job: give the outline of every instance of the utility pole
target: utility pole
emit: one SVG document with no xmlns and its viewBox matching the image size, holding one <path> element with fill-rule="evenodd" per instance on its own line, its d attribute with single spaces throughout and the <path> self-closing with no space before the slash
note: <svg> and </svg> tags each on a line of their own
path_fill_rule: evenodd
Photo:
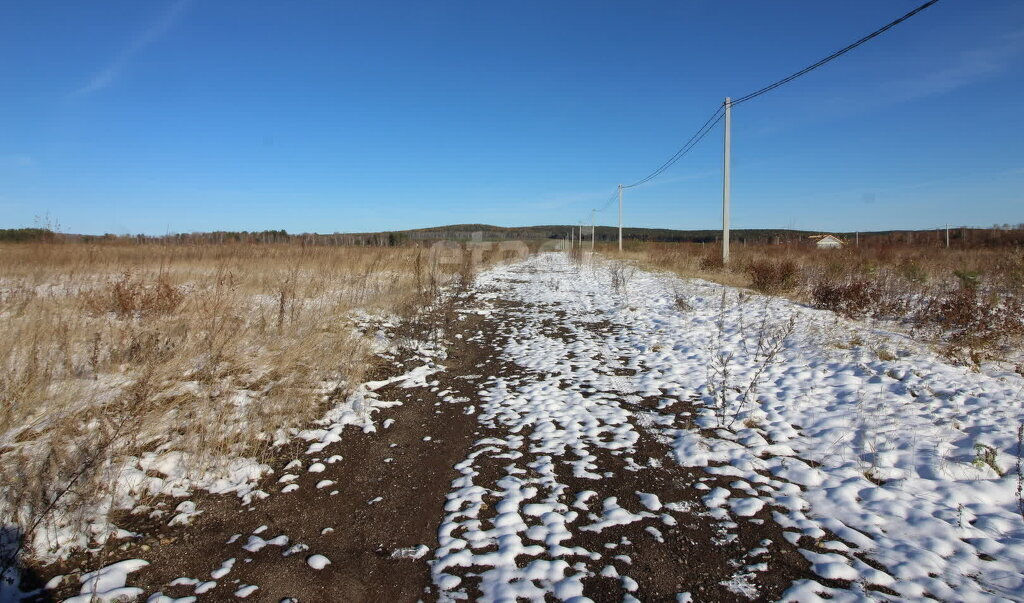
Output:
<svg viewBox="0 0 1024 603">
<path fill-rule="evenodd" d="M 620 183 L 618 186 L 618 250 L 621 255 L 623 250 L 622 241 L 622 191 L 623 187 Z"/>
<path fill-rule="evenodd" d="M 596 241 L 595 232 L 595 218 L 596 210 L 592 208 L 591 225 L 591 252 L 593 253 L 595 249 L 595 239 Z"/>
<path fill-rule="evenodd" d="M 731 99 L 727 96 L 725 100 L 724 127 L 724 148 L 723 171 L 723 223 L 722 246 L 722 254 L 723 264 L 728 264 L 729 260 L 729 232 L 730 210 L 730 158 L 731 136 Z"/>
<path fill-rule="evenodd" d="M 857 231 L 855 237 L 855 246 L 858 247 L 859 247 L 859 231 Z"/>
<path fill-rule="evenodd" d="M 950 247 L 950 238 L 949 227 L 948 222 L 945 226 L 945 245 L 947 249 Z"/>
<path fill-rule="evenodd" d="M 570 226 L 569 250 L 572 251 L 575 241 L 575 231 L 574 227 Z"/>
</svg>

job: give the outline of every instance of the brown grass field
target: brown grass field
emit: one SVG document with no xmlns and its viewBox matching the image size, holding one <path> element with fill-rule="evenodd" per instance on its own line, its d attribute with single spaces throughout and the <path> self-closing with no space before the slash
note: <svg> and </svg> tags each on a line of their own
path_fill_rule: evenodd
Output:
<svg viewBox="0 0 1024 603">
<path fill-rule="evenodd" d="M 169 245 L 24 243 L 0 245 L 0 442 L 0 521 L 21 526 L 28 532 L 49 522 L 65 525 L 84 519 L 72 516 L 79 502 L 100 498 L 118 460 L 147 451 L 176 450 L 188 455 L 190 467 L 199 474 L 232 457 L 261 458 L 284 431 L 307 424 L 359 382 L 371 358 L 367 338 L 356 332 L 364 316 L 413 318 L 458 271 L 431 263 L 426 250 L 414 247 L 311 247 L 294 244 Z"/>
</svg>

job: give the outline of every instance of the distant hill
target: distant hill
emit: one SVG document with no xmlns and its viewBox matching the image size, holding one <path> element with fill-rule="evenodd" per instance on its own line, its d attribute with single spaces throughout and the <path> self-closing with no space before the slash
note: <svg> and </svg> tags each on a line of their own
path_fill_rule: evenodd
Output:
<svg viewBox="0 0 1024 603">
<path fill-rule="evenodd" d="M 453 240 L 470 240 L 477 237 L 484 241 L 507 240 L 530 240 L 560 238 L 578 230 L 579 226 L 563 225 L 551 225 L 512 227 L 504 227 L 482 224 L 460 224 L 444 226 L 379 233 L 361 233 L 341 235 L 372 244 L 386 239 L 391 245 L 406 241 Z M 944 230 L 892 230 L 861 232 L 836 232 L 784 229 L 731 229 L 730 239 L 736 243 L 779 243 L 792 242 L 813 243 L 808 237 L 817 234 L 832 234 L 849 241 L 918 244 L 938 244 L 944 240 Z M 971 246 L 1006 245 L 1021 245 L 1024 241 L 1024 225 L 1004 225 L 990 229 L 971 227 L 950 228 L 950 241 Z M 721 240 L 721 229 L 685 230 L 623 227 L 623 238 L 628 241 L 713 243 Z M 617 242 L 618 227 L 596 226 L 594 235 L 597 242 Z M 584 239 L 590 240 L 590 228 L 584 225 Z"/>
<path fill-rule="evenodd" d="M 399 245 L 411 242 L 426 242 L 440 240 L 466 241 L 477 239 L 484 241 L 559 239 L 579 230 L 577 225 L 548 225 L 513 227 L 505 227 L 483 224 L 456 224 L 435 227 L 373 233 L 350 233 L 330 235 L 301 235 L 310 243 L 333 243 L 375 245 Z M 944 240 L 944 230 L 892 230 L 865 232 L 836 232 L 784 229 L 731 229 L 731 241 L 738 244 L 791 243 L 813 244 L 809 237 L 815 234 L 832 234 L 851 243 L 857 238 L 861 243 L 911 244 L 938 245 Z M 950 229 L 950 242 L 962 246 L 995 246 L 1024 244 L 1024 226 L 1005 226 L 991 229 L 960 227 Z M 713 243 L 721 240 L 721 229 L 685 230 L 623 227 L 624 241 L 675 243 Z M 598 243 L 609 243 L 617 241 L 618 227 L 596 226 L 594 236 Z M 584 239 L 590 241 L 590 229 L 584 225 Z"/>
<path fill-rule="evenodd" d="M 375 237 L 395 235 L 408 240 L 470 240 L 476 237 L 486 240 L 523 240 L 561 238 L 569 236 L 570 231 L 576 232 L 579 227 L 567 225 L 549 225 L 514 227 L 502 227 L 484 224 L 460 224 L 426 228 L 376 233 L 352 233 L 344 236 L 363 237 Z M 653 242 L 711 242 L 721 239 L 721 230 L 683 230 L 623 227 L 623 239 Z M 731 231 L 733 238 L 751 241 L 785 240 L 805 237 L 818 232 L 781 229 L 741 229 Z M 617 241 L 618 227 L 596 226 L 594 232 L 597 242 Z M 589 240 L 590 228 L 584 225 L 584 237 Z"/>
<path fill-rule="evenodd" d="M 0 229 L 0 242 L 53 242 L 164 243 L 181 244 L 204 243 L 298 243 L 312 245 L 360 245 L 393 246 L 442 240 L 467 241 L 476 239 L 484 241 L 561 239 L 578 230 L 578 225 L 550 225 L 505 227 L 483 224 L 456 224 L 434 227 L 394 231 L 320 234 L 314 233 L 295 234 L 280 230 L 251 231 L 223 231 L 171 234 L 160 236 L 138 235 L 88 235 L 61 233 L 39 228 Z M 951 243 L 962 247 L 1016 245 L 1024 245 L 1024 225 L 1006 225 L 989 229 L 966 227 L 950 228 Z M 626 241 L 670 243 L 674 242 L 711 243 L 720 241 L 721 231 L 716 229 L 686 230 L 624 227 L 623 236 Z M 829 232 L 851 243 L 857 237 L 862 245 L 869 242 L 932 245 L 944 242 L 944 230 L 893 230 L 866 232 Z M 732 229 L 731 240 L 738 244 L 779 243 L 796 242 L 811 244 L 810 235 L 825 234 L 821 231 L 783 229 Z M 594 233 L 597 242 L 609 243 L 617 240 L 617 227 L 597 226 Z M 590 239 L 589 227 L 584 226 L 585 241 Z"/>
</svg>

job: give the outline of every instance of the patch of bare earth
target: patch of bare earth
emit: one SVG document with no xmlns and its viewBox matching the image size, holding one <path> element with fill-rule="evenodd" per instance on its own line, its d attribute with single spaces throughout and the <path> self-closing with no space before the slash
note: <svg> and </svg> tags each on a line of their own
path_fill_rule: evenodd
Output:
<svg viewBox="0 0 1024 603">
<path fill-rule="evenodd" d="M 260 486 L 272 496 L 245 506 L 234 496 L 195 496 L 200 513 L 188 526 L 170 527 L 163 521 L 124 515 L 118 525 L 146 535 L 138 539 L 115 542 L 94 555 L 81 555 L 56 566 L 34 568 L 44 580 L 56 575 L 89 571 L 129 557 L 146 559 L 151 565 L 129 576 L 129 584 L 176 597 L 194 595 L 196 584 L 170 585 L 177 577 L 218 582 L 199 599 L 228 600 L 244 584 L 260 587 L 249 598 L 262 601 L 397 601 L 436 600 L 440 595 L 432 583 L 429 561 L 437 547 L 446 498 L 460 473 L 454 469 L 486 438 L 508 436 L 500 427 L 480 422 L 474 409 L 484 389 L 497 378 L 514 385 L 550 375 L 528 370 L 502 358 L 502 350 L 512 331 L 530 323 L 523 306 L 499 300 L 489 304 L 490 313 L 475 313 L 476 299 L 466 298 L 449 333 L 450 347 L 444 370 L 431 376 L 426 387 L 389 386 L 377 391 L 382 399 L 402 402 L 375 415 L 376 433 L 346 428 L 341 441 L 309 456 L 302 441 L 281 449 L 272 474 Z M 776 600 L 796 579 L 813 578 L 807 561 L 787 539 L 768 505 L 750 517 L 713 517 L 701 498 L 716 486 L 743 493 L 735 479 L 681 466 L 671 458 L 671 445 L 647 425 L 633 421 L 640 440 L 630 450 L 591 449 L 603 480 L 575 477 L 570 464 L 555 458 L 556 481 L 566 486 L 561 501 L 572 507 L 582 491 L 596 491 L 589 510 L 582 510 L 577 527 L 597 518 L 601 502 L 614 497 L 627 512 L 646 515 L 640 520 L 595 531 L 574 530 L 562 546 L 587 549 L 600 557 L 572 557 L 568 562 L 585 571 L 584 594 L 596 601 L 620 601 L 628 594 L 643 600 L 672 600 L 677 593 L 690 592 L 697 601 Z M 473 482 L 488 491 L 482 522 L 494 519 L 502 488 L 497 483 L 511 474 L 508 456 L 484 453 L 475 457 Z M 638 401 L 617 401 L 636 415 L 667 414 L 684 423 L 695 410 L 689 401 L 677 400 L 667 404 L 657 396 Z M 606 323 L 570 324 L 565 315 L 553 311 L 535 327 L 547 337 L 571 339 L 580 328 L 609 332 L 618 327 Z M 479 597 L 479 566 L 452 569 L 471 599 Z M 376 368 L 374 378 L 385 378 L 405 372 L 414 365 L 408 357 Z M 515 464 L 518 478 L 529 477 L 530 466 L 541 457 L 526 448 Z M 295 491 L 284 493 L 278 480 L 286 473 L 298 474 Z M 77 581 L 68 577 L 54 595 L 62 597 L 77 593 Z M 583 390 L 568 376 L 561 376 L 563 387 L 588 395 L 616 393 Z M 644 506 L 637 493 L 655 494 L 664 506 L 653 510 Z M 307 471 L 315 458 L 324 461 L 335 455 L 342 458 L 316 473 Z M 326 556 L 331 564 L 314 570 L 306 560 L 313 554 Z M 609 375 L 633 375 L 643 367 L 606 367 Z M 212 575 L 228 559 L 236 560 L 228 573 L 216 578 Z M 415 560 L 409 556 L 421 544 L 431 550 Z M 250 536 L 262 539 L 288 538 L 262 547 Z M 546 555 L 516 560 L 521 566 L 536 559 L 554 559 Z M 294 459 L 302 460 L 302 468 L 284 469 Z M 817 550 L 805 537 L 799 546 Z"/>
<path fill-rule="evenodd" d="M 194 595 L 195 585 L 170 585 L 175 579 L 183 577 L 218 583 L 199 597 L 208 600 L 233 599 L 233 592 L 245 584 L 260 587 L 249 599 L 275 601 L 290 597 L 303 601 L 417 600 L 431 584 L 426 558 L 411 559 L 400 550 L 423 545 L 435 549 L 446 495 L 456 474 L 452 467 L 465 456 L 475 438 L 476 422 L 461 405 L 443 402 L 439 392 L 468 399 L 477 393 L 472 374 L 489 374 L 503 370 L 487 345 L 495 325 L 477 314 L 467 313 L 453 323 L 451 335 L 460 334 L 463 342 L 451 348 L 443 371 L 430 376 L 428 387 L 387 386 L 376 391 L 382 400 L 402 401 L 402 405 L 380 410 L 374 415 L 377 432 L 365 433 L 355 427 L 345 428 L 341 440 L 313 456 L 305 454 L 306 443 L 300 441 L 283 448 L 271 464 L 275 472 L 259 485 L 272 496 L 245 506 L 234 496 L 197 495 L 192 498 L 201 512 L 188 526 L 169 527 L 166 516 L 160 521 L 125 514 L 117 524 L 146 537 L 114 543 L 91 555 L 82 554 L 58 565 L 36 568 L 44 580 L 59 574 L 79 574 L 123 559 L 142 558 L 151 564 L 129 577 L 129 584 L 176 597 Z M 401 374 L 417 363 L 407 359 L 376 367 L 369 377 L 378 380 Z M 286 545 L 269 544 L 254 552 L 244 548 L 260 526 L 267 526 L 256 536 L 269 541 L 283 534 L 288 540 Z M 62 597 L 77 594 L 78 581 L 70 575 L 52 595 Z M 281 475 L 297 473 L 298 490 L 282 493 Z M 330 564 L 319 570 L 311 568 L 306 559 L 314 553 L 328 557 Z M 211 576 L 227 559 L 236 559 L 229 573 L 218 579 Z M 322 473 L 306 471 L 316 458 L 326 466 Z M 304 467 L 284 469 L 294 458 L 302 461 Z M 482 331 L 485 337 L 466 341 Z M 336 454 L 342 461 L 325 462 Z M 318 488 L 326 479 L 335 483 Z M 381 426 L 390 419 L 394 420 L 386 429 Z"/>
<path fill-rule="evenodd" d="M 614 497 L 622 508 L 639 515 L 647 511 L 637 493 L 655 494 L 665 506 L 646 518 L 624 525 L 606 527 L 599 532 L 572 529 L 572 537 L 559 543 L 566 548 L 578 547 L 601 554 L 597 559 L 575 556 L 564 558 L 577 569 L 585 568 L 584 595 L 596 601 L 622 601 L 627 594 L 650 601 L 674 600 L 676 593 L 690 592 L 699 601 L 776 600 L 796 579 L 815 578 L 807 561 L 783 535 L 783 529 L 772 521 L 770 506 L 750 517 L 714 519 L 700 498 L 716 487 L 729 488 L 736 479 L 711 475 L 702 469 L 682 467 L 671 459 L 671 446 L 655 437 L 642 426 L 634 425 L 641 438 L 629 452 L 590 448 L 603 479 L 576 478 L 569 463 L 555 461 L 557 483 L 567 486 L 560 500 L 573 508 L 577 495 L 586 491 L 596 492 L 587 511 L 600 515 L 601 501 Z M 497 482 L 513 474 L 522 480 L 536 477 L 529 468 L 544 456 L 529 452 L 529 445 L 511 466 L 504 451 L 476 456 L 473 483 L 491 492 L 483 498 L 487 505 L 479 519 L 485 522 L 495 519 L 502 489 Z M 601 322 L 566 326 L 564 314 L 555 310 L 536 327 L 544 336 L 571 340 L 574 329 L 611 330 L 613 325 Z M 522 307 L 505 302 L 494 303 L 501 325 L 528 326 Z M 471 566 L 450 571 L 462 579 L 470 599 L 480 598 L 479 575 L 486 567 Z M 546 374 L 512 366 L 499 376 L 511 386 L 525 384 Z M 632 404 L 622 401 L 623 405 L 637 411 L 652 412 L 660 399 L 656 397 Z M 679 402 L 665 412 L 687 416 L 692 406 Z M 480 436 L 499 438 L 508 435 L 502 429 L 482 428 Z M 636 369 L 608 368 L 608 374 L 634 374 Z M 538 559 L 552 561 L 557 558 L 546 554 L 522 560 L 521 565 Z M 579 389 L 579 385 L 571 379 L 561 381 L 564 390 Z M 577 528 L 591 521 L 582 517 L 575 522 Z M 519 433 L 529 442 L 531 434 L 528 429 Z M 629 576 L 637 585 L 630 585 L 619 576 Z M 756 572 L 745 569 L 762 564 Z M 581 392 L 586 397 L 600 392 Z M 696 489 L 702 483 L 708 489 Z"/>
</svg>

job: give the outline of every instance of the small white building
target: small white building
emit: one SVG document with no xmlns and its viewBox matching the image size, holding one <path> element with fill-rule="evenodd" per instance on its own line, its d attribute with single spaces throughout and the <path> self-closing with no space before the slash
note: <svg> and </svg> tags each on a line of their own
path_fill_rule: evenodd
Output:
<svg viewBox="0 0 1024 603">
<path fill-rule="evenodd" d="M 816 247 L 820 249 L 835 249 L 843 247 L 845 244 L 842 240 L 835 236 L 830 234 L 824 235 L 814 235 L 809 238 L 816 240 Z"/>
</svg>

